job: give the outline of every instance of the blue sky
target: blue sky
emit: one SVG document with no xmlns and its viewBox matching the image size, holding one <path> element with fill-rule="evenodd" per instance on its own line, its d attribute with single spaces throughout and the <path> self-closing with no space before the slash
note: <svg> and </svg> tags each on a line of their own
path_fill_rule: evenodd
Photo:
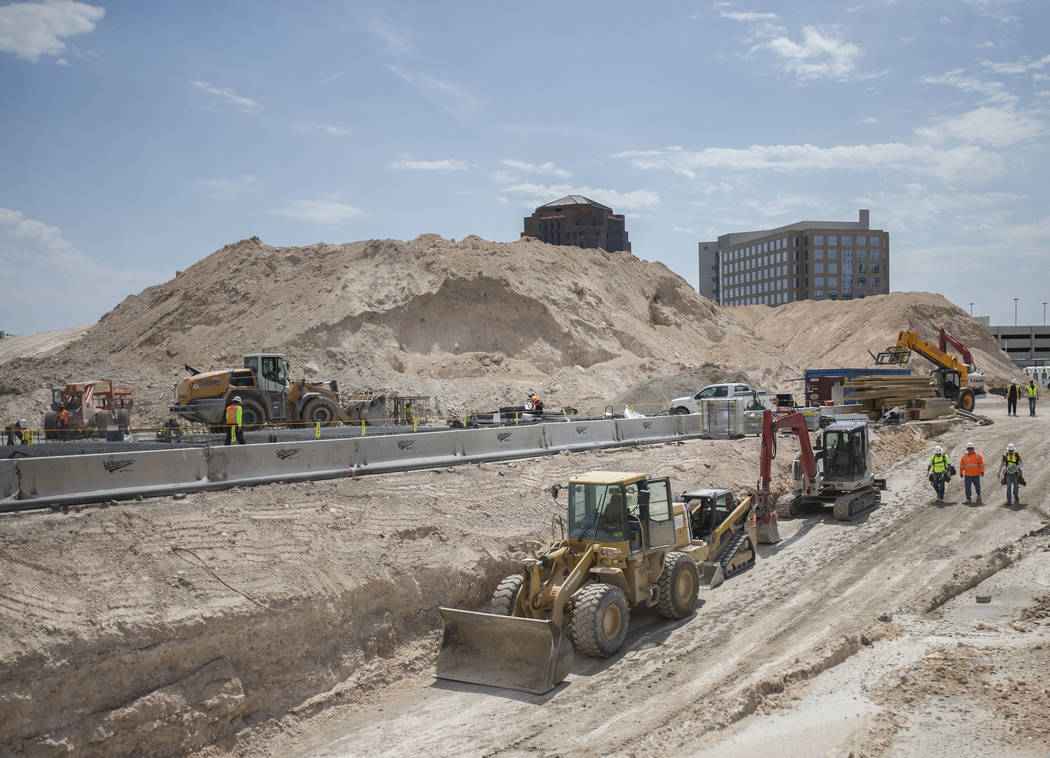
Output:
<svg viewBox="0 0 1050 758">
<path fill-rule="evenodd" d="M 459 239 L 471 234 L 498 241 L 516 240 L 529 209 L 569 193 L 582 193 L 625 213 L 635 256 L 660 261 L 697 285 L 697 243 L 728 232 L 772 227 L 798 220 L 856 220 L 857 208 L 870 208 L 872 226 L 890 231 L 892 290 L 932 290 L 996 323 L 1013 324 L 1015 296 L 1021 323 L 1041 323 L 1050 292 L 1050 179 L 1050 4 L 1042 0 L 859 0 L 855 2 L 474 2 L 77 2 L 0 2 L 0 276 L 0 329 L 20 334 L 94 321 L 127 295 L 160 282 L 231 241 L 257 235 L 273 246 L 436 234 Z"/>
</svg>

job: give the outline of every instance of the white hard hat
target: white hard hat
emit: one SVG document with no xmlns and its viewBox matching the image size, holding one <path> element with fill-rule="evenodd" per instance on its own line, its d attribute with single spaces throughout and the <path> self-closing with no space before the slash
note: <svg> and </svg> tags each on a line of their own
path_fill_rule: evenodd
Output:
<svg viewBox="0 0 1050 758">
<path fill-rule="evenodd" d="M 933 453 L 938 454 L 943 453 L 943 448 L 940 446 L 935 446 Z"/>
<path fill-rule="evenodd" d="M 1015 443 L 1009 443 L 1006 449 L 1009 451 L 1014 451 L 1016 448 L 1014 444 Z"/>
<path fill-rule="evenodd" d="M 27 427 L 28 423 L 26 419 L 20 419 L 19 422 L 19 426 L 23 428 Z"/>
<path fill-rule="evenodd" d="M 1014 379 L 1010 381 L 1013 384 L 1017 384 L 1017 380 L 1015 379 Z"/>
<path fill-rule="evenodd" d="M 968 448 L 975 448 L 975 446 L 973 442 L 967 442 L 965 447 Z"/>
<path fill-rule="evenodd" d="M 238 403 L 242 402 L 242 398 L 239 396 L 234 396 L 231 401 Z"/>
</svg>

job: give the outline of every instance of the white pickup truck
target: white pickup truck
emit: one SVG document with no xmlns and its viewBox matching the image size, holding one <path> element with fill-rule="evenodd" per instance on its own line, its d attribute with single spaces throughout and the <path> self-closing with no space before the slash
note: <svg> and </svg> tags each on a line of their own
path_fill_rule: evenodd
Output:
<svg viewBox="0 0 1050 758">
<path fill-rule="evenodd" d="M 677 398 L 671 401 L 669 409 L 670 414 L 685 414 L 700 412 L 700 401 L 707 399 L 723 399 L 745 397 L 752 397 L 755 392 L 748 384 L 738 383 L 725 383 L 708 385 L 692 396 Z"/>
</svg>

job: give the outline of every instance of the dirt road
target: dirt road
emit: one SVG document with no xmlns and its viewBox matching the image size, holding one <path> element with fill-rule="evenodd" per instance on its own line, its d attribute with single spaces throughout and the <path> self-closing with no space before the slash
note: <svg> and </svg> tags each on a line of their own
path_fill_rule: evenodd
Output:
<svg viewBox="0 0 1050 758">
<path fill-rule="evenodd" d="M 321 758 L 366 755 L 647 755 L 674 750 L 723 758 L 748 755 L 1046 755 L 1050 747 L 1050 535 L 1038 531 L 1050 522 L 1046 461 L 1050 455 L 1048 416 L 1007 418 L 1000 397 L 980 401 L 977 410 L 996 421 L 988 427 L 955 427 L 939 440 L 957 462 L 966 441 L 973 440 L 989 465 L 983 505 L 964 505 L 959 481 L 952 481 L 946 503 L 936 505 L 924 476 L 927 449 L 885 471 L 889 484 L 882 507 L 852 524 L 817 516 L 781 523 L 782 543 L 764 547 L 757 567 L 702 595 L 703 604 L 694 617 L 673 624 L 639 611 L 622 653 L 607 662 L 578 657 L 568 681 L 544 697 L 434 680 L 428 672 L 393 686 L 362 702 L 303 718 L 292 716 L 229 752 Z M 1022 507 L 1007 508 L 993 473 L 1000 452 L 1012 440 L 1028 461 Z"/>
</svg>

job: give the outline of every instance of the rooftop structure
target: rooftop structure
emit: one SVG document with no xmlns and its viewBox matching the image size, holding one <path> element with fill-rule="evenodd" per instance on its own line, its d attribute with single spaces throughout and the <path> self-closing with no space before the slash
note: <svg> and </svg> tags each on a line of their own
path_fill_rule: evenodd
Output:
<svg viewBox="0 0 1050 758">
<path fill-rule="evenodd" d="M 625 227 L 624 215 L 613 213 L 611 208 L 580 195 L 569 195 L 553 202 L 542 205 L 530 216 L 524 218 L 524 231 L 521 237 L 532 237 L 551 244 L 572 246 L 584 248 L 599 248 L 609 252 L 622 251 L 630 252 L 631 247 Z"/>
</svg>

